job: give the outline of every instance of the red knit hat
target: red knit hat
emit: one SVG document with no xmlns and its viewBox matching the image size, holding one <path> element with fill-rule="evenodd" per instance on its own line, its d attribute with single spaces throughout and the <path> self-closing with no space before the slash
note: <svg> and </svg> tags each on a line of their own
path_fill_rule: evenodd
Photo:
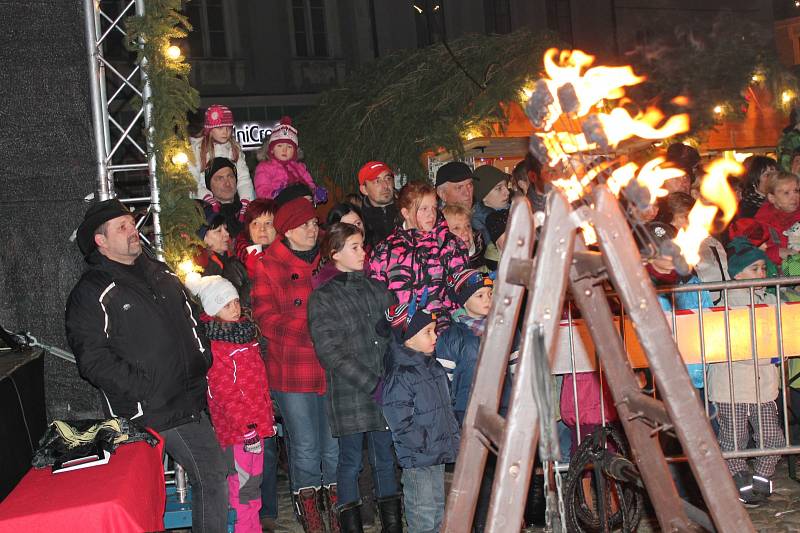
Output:
<svg viewBox="0 0 800 533">
<path fill-rule="evenodd" d="M 206 111 L 205 115 L 204 130 L 207 132 L 214 128 L 221 127 L 234 127 L 234 121 L 232 111 L 227 106 L 219 105 L 211 105 Z"/>
<path fill-rule="evenodd" d="M 280 119 L 280 125 L 271 133 L 268 147 L 268 151 L 271 151 L 274 145 L 280 143 L 285 143 L 292 144 L 296 150 L 298 146 L 298 130 L 291 125 L 291 117 L 285 116 Z"/>
<path fill-rule="evenodd" d="M 359 184 L 362 185 L 367 181 L 375 180 L 379 175 L 385 171 L 391 171 L 390 167 L 384 163 L 379 161 L 370 161 L 362 166 L 358 173 Z"/>
<path fill-rule="evenodd" d="M 311 202 L 301 196 L 292 200 L 280 206 L 274 218 L 273 224 L 278 234 L 285 235 L 286 231 L 294 229 L 306 223 L 307 221 L 317 217 L 317 215 Z"/>
</svg>

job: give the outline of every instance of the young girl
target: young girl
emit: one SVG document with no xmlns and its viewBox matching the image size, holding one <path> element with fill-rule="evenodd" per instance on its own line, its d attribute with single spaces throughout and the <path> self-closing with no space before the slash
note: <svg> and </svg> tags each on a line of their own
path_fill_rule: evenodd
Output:
<svg viewBox="0 0 800 533">
<path fill-rule="evenodd" d="M 275 433 L 273 415 L 266 372 L 259 348 L 258 329 L 249 317 L 242 315 L 238 294 L 232 284 L 220 276 L 195 276 L 187 278 L 187 287 L 200 298 L 205 314 L 200 316 L 206 335 L 211 342 L 213 364 L 208 373 L 208 405 L 217 438 L 235 472 L 228 476 L 229 503 L 237 512 L 235 533 L 261 533 L 259 511 L 261 507 L 260 487 L 263 470 L 263 439 L 273 437 Z"/>
<path fill-rule="evenodd" d="M 210 204 L 214 203 L 215 199 L 205 184 L 204 170 L 217 157 L 223 157 L 231 160 L 236 164 L 237 188 L 239 198 L 248 202 L 255 198 L 252 180 L 241 149 L 233 137 L 233 128 L 234 122 L 232 113 L 228 107 L 220 105 L 212 105 L 206 110 L 204 128 L 198 137 L 193 137 L 190 141 L 194 156 L 194 162 L 189 164 L 189 168 L 197 182 L 197 191 L 196 198 L 201 199 Z"/>
<path fill-rule="evenodd" d="M 267 158 L 261 161 L 256 168 L 255 177 L 255 189 L 258 197 L 273 199 L 285 188 L 296 183 L 302 183 L 309 187 L 312 191 L 315 204 L 327 202 L 327 190 L 323 187 L 316 184 L 304 164 L 297 161 L 298 137 L 298 130 L 292 126 L 290 117 L 283 117 L 278 128 L 273 131 L 269 138 L 267 149 Z"/>
<path fill-rule="evenodd" d="M 449 230 L 447 223 L 437 210 L 436 193 L 432 186 L 424 182 L 414 181 L 404 186 L 399 195 L 397 203 L 403 222 L 401 227 L 397 227 L 387 238 L 376 245 L 368 265 L 368 272 L 371 277 L 386 284 L 401 304 L 407 304 L 414 298 L 418 298 L 427 288 L 428 294 L 428 308 L 434 313 L 443 310 L 448 313 L 458 307 L 448 297 L 446 282 L 448 276 L 454 275 L 465 267 L 469 259 L 466 245 Z M 447 317 L 443 316 L 439 319 L 446 323 Z"/>
<path fill-rule="evenodd" d="M 329 420 L 333 436 L 339 438 L 339 459 L 337 473 L 339 523 L 343 532 L 363 532 L 360 510 L 361 504 L 358 481 L 362 465 L 362 452 L 366 438 L 383 531 L 402 533 L 401 504 L 392 449 L 392 437 L 380 408 L 373 396 L 378 395 L 382 385 L 383 359 L 389 339 L 377 334 L 375 328 L 377 320 L 395 299 L 382 284 L 366 277 L 363 272 L 365 256 L 362 229 L 348 223 L 337 223 L 330 226 L 321 246 L 321 257 L 325 263 L 313 280 L 315 289 L 310 296 L 308 307 L 309 327 L 317 356 L 325 369 L 330 392 L 328 396 Z"/>
</svg>

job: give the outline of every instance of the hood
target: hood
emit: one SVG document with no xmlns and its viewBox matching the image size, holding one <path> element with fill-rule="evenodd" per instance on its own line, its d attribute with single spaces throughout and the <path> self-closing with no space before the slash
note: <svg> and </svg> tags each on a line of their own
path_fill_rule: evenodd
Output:
<svg viewBox="0 0 800 533">
<path fill-rule="evenodd" d="M 315 290 L 321 287 L 339 275 L 344 273 L 337 269 L 332 261 L 327 261 L 324 265 L 312 278 L 312 286 Z"/>
</svg>

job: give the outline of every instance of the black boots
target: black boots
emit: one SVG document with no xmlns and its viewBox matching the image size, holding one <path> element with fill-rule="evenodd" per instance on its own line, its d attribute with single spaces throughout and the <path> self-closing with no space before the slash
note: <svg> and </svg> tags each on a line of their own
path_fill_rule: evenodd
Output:
<svg viewBox="0 0 800 533">
<path fill-rule="evenodd" d="M 400 495 L 377 499 L 382 527 L 382 533 L 403 533 L 402 504 Z"/>
<path fill-rule="evenodd" d="M 347 503 L 338 510 L 338 515 L 339 525 L 341 533 L 363 533 L 363 528 L 361 516 L 361 502 L 359 501 Z"/>
</svg>

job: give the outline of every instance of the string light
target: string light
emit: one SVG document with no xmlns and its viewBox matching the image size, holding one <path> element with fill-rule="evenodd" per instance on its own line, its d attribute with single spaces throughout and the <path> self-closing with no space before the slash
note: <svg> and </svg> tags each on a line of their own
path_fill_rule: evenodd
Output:
<svg viewBox="0 0 800 533">
<path fill-rule="evenodd" d="M 791 90 L 785 90 L 781 95 L 782 103 L 787 104 L 792 100 L 794 99 L 795 95 Z"/>
<path fill-rule="evenodd" d="M 184 165 L 188 163 L 188 157 L 186 153 L 182 151 L 175 153 L 171 159 L 172 163 L 176 165 Z"/>
<path fill-rule="evenodd" d="M 190 273 L 195 272 L 195 265 L 192 260 L 188 258 L 178 264 L 178 270 L 179 274 L 183 277 L 187 277 Z"/>
<path fill-rule="evenodd" d="M 721 105 L 717 105 L 713 108 L 713 112 L 718 115 L 720 115 L 723 113 L 724 109 L 725 108 Z"/>
<path fill-rule="evenodd" d="M 172 46 L 167 47 L 165 53 L 166 57 L 174 61 L 180 59 L 182 52 L 179 47 L 175 45 L 170 45 Z"/>
</svg>

